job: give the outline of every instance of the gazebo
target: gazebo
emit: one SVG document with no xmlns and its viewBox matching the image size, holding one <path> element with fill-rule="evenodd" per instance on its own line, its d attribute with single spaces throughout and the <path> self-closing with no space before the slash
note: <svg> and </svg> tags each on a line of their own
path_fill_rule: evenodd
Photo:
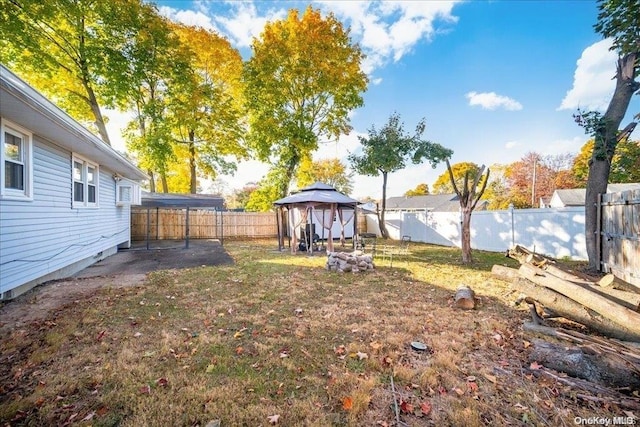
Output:
<svg viewBox="0 0 640 427">
<path fill-rule="evenodd" d="M 277 209 L 278 236 L 279 250 L 283 250 L 285 233 L 284 214 L 286 209 L 288 217 L 287 227 L 292 238 L 291 250 L 294 254 L 298 249 L 298 230 L 302 229 L 308 243 L 313 241 L 314 229 L 310 227 L 313 217 L 320 225 L 324 236 L 324 230 L 328 230 L 327 239 L 327 251 L 333 251 L 333 236 L 332 230 L 336 214 L 340 224 L 340 238 L 343 245 L 345 241 L 345 226 L 353 219 L 353 236 L 357 235 L 356 224 L 356 210 L 358 201 L 349 197 L 327 184 L 320 182 L 315 183 L 302 189 L 299 192 L 273 202 Z M 307 244 L 307 250 L 313 252 L 312 244 Z"/>
</svg>

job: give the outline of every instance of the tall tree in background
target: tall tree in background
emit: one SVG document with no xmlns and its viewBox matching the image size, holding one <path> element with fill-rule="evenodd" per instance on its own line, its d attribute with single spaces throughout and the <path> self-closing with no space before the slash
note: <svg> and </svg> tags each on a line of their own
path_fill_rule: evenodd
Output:
<svg viewBox="0 0 640 427">
<path fill-rule="evenodd" d="M 461 183 L 456 177 L 448 159 L 445 159 L 450 180 L 451 185 L 454 193 L 458 196 L 461 208 L 462 219 L 461 228 L 461 238 L 462 260 L 463 264 L 469 264 L 473 262 L 471 244 L 471 219 L 472 213 L 485 190 L 489 179 L 490 169 L 486 169 L 486 174 L 484 174 L 485 166 L 483 165 L 477 168 L 469 167 L 465 168 L 464 176 Z M 478 185 L 481 185 L 479 192 Z"/>
<path fill-rule="evenodd" d="M 404 196 L 408 197 L 424 195 L 428 195 L 429 193 L 429 189 L 428 184 L 424 183 L 420 183 L 413 189 L 409 190 L 404 193 Z"/>
<path fill-rule="evenodd" d="M 301 17 L 293 8 L 286 19 L 267 23 L 259 39 L 254 39 L 252 46 L 253 55 L 245 65 L 243 74 L 246 104 L 249 115 L 249 128 L 248 141 L 262 161 L 271 161 L 277 171 L 272 174 L 272 178 L 278 178 L 275 199 L 287 196 L 290 184 L 302 159 L 317 149 L 320 138 L 334 139 L 350 131 L 348 113 L 363 104 L 361 93 L 366 90 L 367 78 L 360 68 L 363 56 L 358 45 L 352 43 L 347 32 L 339 21 L 331 14 L 323 18 L 318 10 L 308 7 Z"/>
<path fill-rule="evenodd" d="M 0 59 L 80 122 L 92 122 L 104 143 L 111 144 L 100 106 L 116 106 L 120 95 L 117 85 L 124 62 L 120 49 L 129 37 L 139 30 L 137 17 L 140 10 L 154 8 L 137 0 L 88 1 L 66 0 L 6 0 L 0 8 Z"/>
<path fill-rule="evenodd" d="M 135 34 L 123 48 L 123 54 L 127 60 L 127 67 L 121 71 L 124 77 L 119 83 L 121 92 L 128 94 L 126 100 L 128 107 L 134 114 L 135 118 L 128 126 L 126 135 L 127 147 L 137 155 L 140 166 L 146 169 L 151 178 L 150 182 L 151 192 L 156 191 L 155 184 L 156 173 L 161 178 L 162 192 L 168 192 L 167 174 L 169 162 L 174 161 L 176 157 L 172 145 L 172 124 L 168 117 L 172 98 L 171 89 L 190 77 L 189 71 L 190 56 L 182 47 L 179 38 L 170 29 L 170 23 L 151 9 L 145 9 L 138 16 L 142 29 Z"/>
<path fill-rule="evenodd" d="M 517 208 L 527 208 L 538 207 L 540 198 L 546 198 L 550 197 L 555 189 L 555 173 L 547 164 L 544 157 L 538 153 L 534 152 L 529 152 L 524 155 L 522 159 L 507 166 L 505 173 L 508 187 L 510 202 Z"/>
<path fill-rule="evenodd" d="M 433 188 L 434 193 L 439 194 L 445 194 L 454 193 L 455 191 L 451 178 L 450 179 L 452 173 L 457 187 L 462 189 L 462 185 L 465 179 L 469 179 L 474 180 L 480 173 L 480 167 L 476 164 L 472 162 L 462 162 L 456 163 L 453 166 L 449 165 L 446 171 L 439 176 L 434 183 Z"/>
<path fill-rule="evenodd" d="M 309 158 L 305 158 L 301 163 L 296 179 L 298 188 L 302 188 L 319 181 L 332 186 L 337 190 L 345 194 L 350 194 L 353 189 L 353 173 L 348 171 L 346 165 L 336 158 L 313 161 Z"/>
<path fill-rule="evenodd" d="M 382 192 L 382 206 L 379 215 L 380 233 L 385 238 L 390 237 L 385 225 L 386 191 L 388 174 L 404 169 L 408 161 L 418 164 L 427 159 L 433 167 L 451 156 L 453 152 L 439 144 L 421 139 L 426 127 L 424 117 L 417 125 L 415 131 L 412 135 L 404 132 L 404 124 L 397 113 L 393 113 L 386 124 L 379 131 L 373 125 L 368 131 L 368 137 L 359 137 L 362 148 L 362 155 L 349 154 L 349 160 L 354 170 L 359 173 L 370 176 L 377 176 L 382 175 L 383 179 Z"/>
<path fill-rule="evenodd" d="M 576 119 L 594 138 L 594 149 L 590 160 L 585 199 L 585 237 L 590 270 L 600 270 L 596 235 L 597 229 L 597 209 L 598 195 L 606 192 L 612 159 L 615 154 L 619 140 L 629 135 L 620 135 L 619 128 L 628 108 L 632 96 L 640 87 L 640 83 L 636 80 L 640 71 L 640 5 L 637 0 L 598 0 L 598 21 L 594 26 L 595 30 L 604 37 L 613 39 L 612 49 L 616 50 L 619 55 L 615 73 L 616 87 L 604 116 L 594 112 L 578 112 Z"/>
<path fill-rule="evenodd" d="M 616 147 L 616 151 L 612 158 L 609 176 L 608 183 L 629 183 L 640 182 L 640 141 L 633 141 L 626 139 L 619 141 Z M 593 155 L 594 144 L 594 140 L 590 139 L 581 149 L 580 153 L 576 157 L 572 166 L 572 172 L 581 187 L 586 185 L 589 172 L 589 162 Z"/>
<path fill-rule="evenodd" d="M 190 175 L 189 193 L 197 193 L 197 175 L 215 178 L 218 173 L 229 173 L 235 171 L 236 164 L 228 159 L 229 155 L 245 159 L 247 153 L 241 142 L 243 132 L 242 123 L 240 78 L 242 70 L 242 60 L 238 51 L 231 46 L 227 40 L 205 29 L 172 24 L 173 32 L 178 35 L 183 49 L 188 50 L 187 57 L 189 62 L 184 74 L 170 87 L 171 99 L 168 105 L 168 116 L 172 129 L 174 143 L 187 148 L 175 152 L 185 151 L 186 156 L 180 156 L 178 160 L 188 162 Z"/>
</svg>

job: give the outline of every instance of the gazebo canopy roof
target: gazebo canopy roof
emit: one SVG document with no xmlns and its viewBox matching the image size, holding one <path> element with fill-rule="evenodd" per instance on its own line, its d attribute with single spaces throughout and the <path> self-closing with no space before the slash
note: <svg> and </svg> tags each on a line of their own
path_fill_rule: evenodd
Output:
<svg viewBox="0 0 640 427">
<path fill-rule="evenodd" d="M 320 182 L 316 182 L 306 187 L 302 188 L 299 192 L 275 201 L 274 204 L 278 206 L 313 204 L 325 204 L 327 205 L 336 204 L 341 207 L 357 207 L 358 201 L 349 197 L 338 191 L 333 187 L 327 184 Z"/>
</svg>

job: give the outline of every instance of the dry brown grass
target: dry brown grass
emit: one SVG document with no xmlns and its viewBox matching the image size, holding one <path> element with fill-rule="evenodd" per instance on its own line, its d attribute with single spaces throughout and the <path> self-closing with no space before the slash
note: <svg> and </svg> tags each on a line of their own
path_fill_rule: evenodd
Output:
<svg viewBox="0 0 640 427">
<path fill-rule="evenodd" d="M 474 252 L 476 262 L 472 267 L 460 265 L 459 250 L 414 244 L 410 258 L 395 260 L 393 269 L 381 262 L 375 271 L 359 275 L 331 273 L 323 269 L 325 258 L 274 252 L 274 243 L 229 242 L 226 246 L 236 265 L 152 273 L 143 287 L 103 291 L 60 310 L 51 318 L 1 337 L 0 373 L 5 380 L 0 386 L 0 422 L 13 425 L 91 424 L 98 426 L 195 426 L 219 419 L 222 426 L 269 425 L 271 416 L 278 415 L 278 425 L 297 426 L 349 425 L 354 426 L 396 425 L 394 401 L 400 406 L 400 419 L 407 425 L 573 425 L 574 416 L 623 415 L 617 408 L 594 406 L 564 396 L 560 386 L 535 379 L 527 373 L 527 344 L 520 327 L 525 314 L 511 305 L 515 297 L 504 282 L 493 280 L 488 272 L 494 263 L 512 264 L 500 254 Z M 461 282 L 472 287 L 480 299 L 476 311 L 462 311 L 451 308 L 451 295 Z M 422 341 L 430 348 L 425 353 L 411 350 L 410 341 Z M 390 392 L 392 375 L 397 394 Z"/>
</svg>

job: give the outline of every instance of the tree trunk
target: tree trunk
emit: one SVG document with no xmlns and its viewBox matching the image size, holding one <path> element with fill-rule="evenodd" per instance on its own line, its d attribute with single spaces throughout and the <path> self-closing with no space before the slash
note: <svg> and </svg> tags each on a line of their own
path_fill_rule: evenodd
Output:
<svg viewBox="0 0 640 427">
<path fill-rule="evenodd" d="M 386 191 L 388 175 L 386 171 L 382 173 L 383 177 L 382 198 L 382 207 L 378 214 L 380 232 L 382 237 L 386 239 L 390 237 L 385 223 L 386 199 Z"/>
<path fill-rule="evenodd" d="M 154 172 L 150 169 L 148 169 L 147 172 L 149 176 L 150 192 L 155 193 L 156 191 L 155 181 Z"/>
<path fill-rule="evenodd" d="M 165 171 L 161 171 L 160 174 L 162 189 L 163 194 L 164 193 L 168 193 L 168 185 L 167 181 L 166 172 Z"/>
<path fill-rule="evenodd" d="M 569 282 L 548 274 L 542 270 L 525 263 L 520 268 L 520 273 L 529 280 L 541 286 L 546 287 L 571 298 L 571 299 L 619 325 L 623 325 L 633 333 L 640 335 L 640 314 L 618 304 L 602 296 L 586 290 L 579 285 Z"/>
<path fill-rule="evenodd" d="M 197 194 L 197 178 L 195 145 L 195 134 L 193 130 L 189 130 L 189 139 L 188 144 L 189 154 L 190 176 L 190 194 Z"/>
<path fill-rule="evenodd" d="M 638 372 L 638 367 L 608 353 L 602 352 L 587 353 L 578 347 L 569 347 L 540 340 L 533 340 L 533 350 L 528 357 L 531 362 L 538 362 L 546 367 L 560 372 L 564 372 L 573 377 L 585 379 L 594 383 L 615 388 L 628 387 L 636 389 L 640 386 L 640 376 Z"/>
<path fill-rule="evenodd" d="M 471 216 L 472 212 L 470 207 L 466 206 L 462 211 L 462 215 L 461 224 L 462 225 L 461 236 L 462 260 L 463 264 L 470 264 L 473 262 L 471 246 L 470 239 L 471 241 L 471 235 L 470 231 L 471 227 Z"/>
<path fill-rule="evenodd" d="M 595 271 L 600 271 L 600 261 L 598 257 L 597 238 L 596 233 L 598 228 L 597 219 L 597 209 L 598 195 L 606 192 L 610 169 L 611 160 L 615 152 L 620 124 L 626 113 L 632 96 L 640 84 L 634 80 L 635 76 L 635 69 L 636 53 L 626 55 L 618 60 L 616 75 L 616 87 L 607 110 L 601 120 L 600 125 L 596 128 L 594 137 L 595 141 L 593 153 L 589 163 L 589 171 L 585 199 L 585 231 L 586 247 L 589 260 L 589 268 Z"/>
</svg>

